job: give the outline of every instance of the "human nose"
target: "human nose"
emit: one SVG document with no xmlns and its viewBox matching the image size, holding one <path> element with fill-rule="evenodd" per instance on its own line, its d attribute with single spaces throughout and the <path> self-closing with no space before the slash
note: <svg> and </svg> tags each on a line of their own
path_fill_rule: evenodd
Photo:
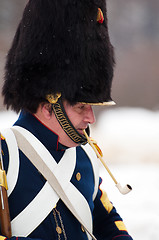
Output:
<svg viewBox="0 0 159 240">
<path fill-rule="evenodd" d="M 87 110 L 86 109 L 85 120 L 84 118 L 85 122 L 87 122 L 91 124 L 95 123 L 96 119 L 95 121 L 95 116 L 93 111 L 92 106 L 89 106 Z"/>
</svg>

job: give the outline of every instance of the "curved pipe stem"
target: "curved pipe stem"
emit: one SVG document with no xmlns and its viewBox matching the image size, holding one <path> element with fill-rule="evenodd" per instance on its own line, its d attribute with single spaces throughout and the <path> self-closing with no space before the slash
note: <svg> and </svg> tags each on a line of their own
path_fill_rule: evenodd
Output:
<svg viewBox="0 0 159 240">
<path fill-rule="evenodd" d="M 88 136 L 85 130 L 83 130 L 84 134 L 86 137 L 88 142 L 95 152 L 97 156 L 100 160 L 107 171 L 113 180 L 116 186 L 120 192 L 120 193 L 125 194 L 129 193 L 132 189 L 133 188 L 129 185 L 128 184 L 123 187 L 122 187 L 120 183 L 119 184 L 115 178 L 106 164 L 102 157 L 99 153 L 95 146 Z"/>
</svg>

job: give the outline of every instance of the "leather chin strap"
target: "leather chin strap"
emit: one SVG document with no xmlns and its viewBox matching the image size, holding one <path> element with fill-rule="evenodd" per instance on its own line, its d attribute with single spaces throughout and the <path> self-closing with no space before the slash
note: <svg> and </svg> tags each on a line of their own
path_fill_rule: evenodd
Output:
<svg viewBox="0 0 159 240">
<path fill-rule="evenodd" d="M 71 139 L 71 140 L 80 145 L 81 144 L 85 145 L 87 142 L 87 140 L 85 136 L 80 134 L 75 128 L 69 119 L 65 111 L 61 98 L 59 98 L 57 102 L 52 104 L 52 108 L 57 119 L 62 128 L 65 132 Z M 86 130 L 88 134 L 89 132 L 89 127 Z"/>
</svg>

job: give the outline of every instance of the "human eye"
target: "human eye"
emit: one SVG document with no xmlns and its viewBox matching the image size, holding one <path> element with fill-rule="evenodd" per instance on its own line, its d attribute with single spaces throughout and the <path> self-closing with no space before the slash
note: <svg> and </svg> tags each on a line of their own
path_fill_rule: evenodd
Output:
<svg viewBox="0 0 159 240">
<path fill-rule="evenodd" d="M 77 107 L 80 109 L 84 109 L 84 106 L 86 105 L 83 104 Z"/>
<path fill-rule="evenodd" d="M 79 113 L 80 113 L 85 109 L 85 105 L 81 103 L 79 103 L 74 106 L 74 110 L 78 112 Z"/>
</svg>

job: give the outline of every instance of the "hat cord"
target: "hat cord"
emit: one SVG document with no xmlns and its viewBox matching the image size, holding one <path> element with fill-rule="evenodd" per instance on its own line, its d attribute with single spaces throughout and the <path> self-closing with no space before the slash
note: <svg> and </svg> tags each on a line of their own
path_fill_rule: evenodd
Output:
<svg viewBox="0 0 159 240">
<path fill-rule="evenodd" d="M 71 139 L 73 141 L 78 144 L 86 144 L 87 142 L 87 138 L 83 135 L 80 134 L 75 128 L 68 117 L 64 108 L 61 98 L 59 98 L 57 102 L 53 104 L 52 103 L 52 108 L 57 119 L 62 128 L 65 132 Z"/>
</svg>

